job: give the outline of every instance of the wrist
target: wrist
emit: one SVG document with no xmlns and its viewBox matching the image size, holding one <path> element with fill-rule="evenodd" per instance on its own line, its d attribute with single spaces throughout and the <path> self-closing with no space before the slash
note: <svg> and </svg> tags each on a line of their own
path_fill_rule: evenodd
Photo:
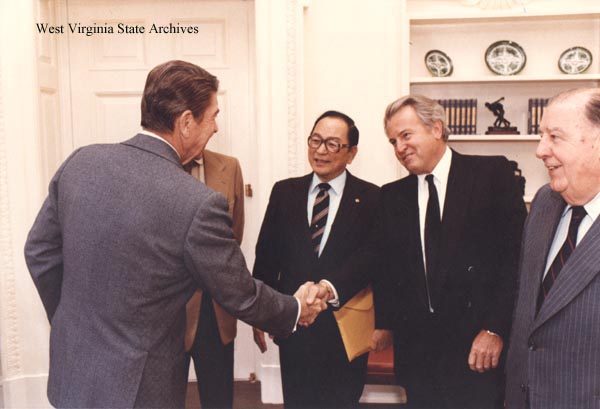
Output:
<svg viewBox="0 0 600 409">
<path fill-rule="evenodd" d="M 325 297 L 325 301 L 328 301 L 334 298 L 334 294 L 332 289 L 331 288 L 326 282 L 322 281 L 321 280 L 318 284 L 326 293 Z"/>
</svg>

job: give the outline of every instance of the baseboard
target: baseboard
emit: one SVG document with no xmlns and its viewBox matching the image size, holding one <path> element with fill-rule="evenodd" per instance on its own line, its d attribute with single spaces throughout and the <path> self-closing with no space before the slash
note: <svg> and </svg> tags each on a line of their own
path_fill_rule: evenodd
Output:
<svg viewBox="0 0 600 409">
<path fill-rule="evenodd" d="M 406 403 L 406 397 L 404 389 L 398 385 L 382 385 L 366 384 L 359 403 L 376 403 L 374 404 L 382 403 L 391 404 L 402 403 Z"/>
<path fill-rule="evenodd" d="M 283 404 L 283 397 L 281 387 L 280 365 L 263 365 L 261 367 L 260 379 L 261 383 L 261 399 L 264 404 Z"/>
<path fill-rule="evenodd" d="M 3 379 L 1 387 L 2 393 L 2 408 L 52 408 L 47 397 L 47 383 L 48 377 L 45 373 L 44 375 L 27 376 L 15 377 L 7 379 Z"/>
</svg>

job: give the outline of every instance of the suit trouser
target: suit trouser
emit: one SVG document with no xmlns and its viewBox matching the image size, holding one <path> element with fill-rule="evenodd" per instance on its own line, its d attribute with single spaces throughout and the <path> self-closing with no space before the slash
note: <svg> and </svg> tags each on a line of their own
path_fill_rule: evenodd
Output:
<svg viewBox="0 0 600 409">
<path fill-rule="evenodd" d="M 201 312 L 197 331 L 194 343 L 189 353 L 193 360 L 197 379 L 197 384 L 202 409 L 213 408 L 231 408 L 233 404 L 233 369 L 234 341 L 224 346 L 221 341 L 211 296 L 204 292 L 202 298 Z"/>
<path fill-rule="evenodd" d="M 285 409 L 298 408 L 351 408 L 356 407 L 361 396 L 366 378 L 367 353 L 349 363 L 336 323 L 330 311 L 321 314 L 313 325 L 307 328 L 299 327 L 297 331 L 287 339 L 278 341 L 279 347 L 284 405 Z"/>
<path fill-rule="evenodd" d="M 420 327 L 409 335 L 409 342 L 404 345 L 395 345 L 396 374 L 399 382 L 407 391 L 407 409 L 490 409 L 502 407 L 504 381 L 503 368 L 494 369 L 484 373 L 472 372 L 467 364 L 471 341 L 465 341 L 466 337 L 455 337 L 460 330 L 454 327 L 455 334 L 449 333 L 440 323 L 438 318 L 430 321 L 424 321 Z"/>
</svg>

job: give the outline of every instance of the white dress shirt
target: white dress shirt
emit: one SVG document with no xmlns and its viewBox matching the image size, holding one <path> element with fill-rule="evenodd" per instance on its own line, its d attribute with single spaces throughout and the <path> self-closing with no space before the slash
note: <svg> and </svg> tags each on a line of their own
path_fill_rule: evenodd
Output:
<svg viewBox="0 0 600 409">
<path fill-rule="evenodd" d="M 547 273 L 551 265 L 556 257 L 567 237 L 568 233 L 568 229 L 571 219 L 572 212 L 570 205 L 567 205 L 563 211 L 547 258 L 546 267 L 544 271 L 544 278 Z M 582 220 L 578 229 L 576 245 L 579 243 L 588 231 L 600 213 L 600 193 L 598 193 L 592 200 L 583 206 L 587 214 Z"/>
</svg>

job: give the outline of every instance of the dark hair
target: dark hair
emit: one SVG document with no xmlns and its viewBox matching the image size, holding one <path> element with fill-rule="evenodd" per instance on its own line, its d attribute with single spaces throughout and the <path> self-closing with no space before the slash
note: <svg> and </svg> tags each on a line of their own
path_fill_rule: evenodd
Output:
<svg viewBox="0 0 600 409">
<path fill-rule="evenodd" d="M 354 120 L 347 115 L 343 113 L 334 110 L 330 110 L 325 112 L 318 117 L 314 123 L 311 133 L 312 134 L 318 122 L 322 119 L 328 117 L 338 118 L 342 120 L 347 124 L 348 128 L 348 138 L 350 146 L 354 146 L 358 145 L 359 139 L 359 130 L 355 125 Z"/>
<path fill-rule="evenodd" d="M 186 110 L 190 110 L 195 118 L 201 117 L 209 104 L 213 93 L 218 91 L 218 80 L 215 76 L 198 66 L 184 61 L 174 60 L 157 66 L 148 73 L 141 104 L 141 127 L 152 131 L 169 132 L 174 130 L 174 122 L 177 117 Z"/>
</svg>

